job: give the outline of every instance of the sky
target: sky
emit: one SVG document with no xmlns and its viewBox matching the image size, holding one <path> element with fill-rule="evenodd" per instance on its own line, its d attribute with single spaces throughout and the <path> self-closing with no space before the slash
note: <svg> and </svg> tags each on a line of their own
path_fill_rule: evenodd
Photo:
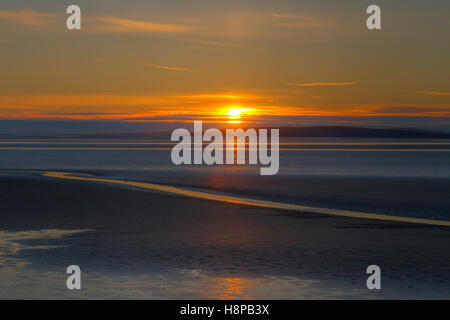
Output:
<svg viewBox="0 0 450 320">
<path fill-rule="evenodd" d="M 9 120 L 26 127 L 34 120 L 79 124 L 85 121 L 116 121 L 160 130 L 165 124 L 173 126 L 196 119 L 209 123 L 245 122 L 249 125 L 301 126 L 310 125 L 345 125 L 383 127 L 423 128 L 450 131 L 450 4 L 448 0 L 410 1 L 316 0 L 151 0 L 81 0 L 68 2 L 57 0 L 2 0 L 0 7 L 0 125 Z M 366 8 L 373 3 L 379 5 L 382 13 L 382 30 L 366 29 Z M 66 30 L 66 9 L 71 3 L 81 7 L 82 30 Z"/>
</svg>

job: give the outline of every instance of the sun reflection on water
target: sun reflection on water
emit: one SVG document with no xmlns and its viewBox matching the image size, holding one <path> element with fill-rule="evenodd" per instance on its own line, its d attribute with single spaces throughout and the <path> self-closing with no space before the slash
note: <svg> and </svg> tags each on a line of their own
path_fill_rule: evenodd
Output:
<svg viewBox="0 0 450 320">
<path fill-rule="evenodd" d="M 211 295 L 218 299 L 223 300 L 251 299 L 257 298 L 248 294 L 248 291 L 254 287 L 251 280 L 249 280 L 242 278 L 212 278 L 211 281 L 212 281 L 211 285 L 212 289 Z"/>
</svg>

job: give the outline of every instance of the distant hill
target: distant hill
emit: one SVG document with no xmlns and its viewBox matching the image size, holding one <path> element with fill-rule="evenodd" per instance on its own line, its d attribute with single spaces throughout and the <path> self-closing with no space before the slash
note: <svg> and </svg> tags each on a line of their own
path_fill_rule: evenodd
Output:
<svg viewBox="0 0 450 320">
<path fill-rule="evenodd" d="M 412 129 L 380 129 L 355 127 L 333 126 L 317 126 L 313 127 L 284 127 L 280 128 L 280 136 L 285 138 L 292 137 L 319 138 L 450 138 L 450 133 L 446 133 Z"/>
<path fill-rule="evenodd" d="M 444 133 L 440 132 L 415 129 L 381 129 L 356 127 L 334 126 L 315 126 L 311 127 L 294 127 L 264 128 L 254 128 L 257 129 L 280 129 L 280 137 L 285 138 L 303 137 L 304 138 L 395 138 L 399 139 L 404 138 L 450 138 L 450 133 Z M 171 137 L 171 132 L 158 132 L 146 135 L 155 138 Z M 145 135 L 137 135 L 134 137 L 142 137 Z M 225 128 L 221 130 L 225 135 Z"/>
<path fill-rule="evenodd" d="M 381 129 L 356 127 L 334 126 L 315 126 L 311 127 L 294 127 L 264 128 L 255 128 L 256 130 L 261 129 L 280 129 L 280 137 L 285 138 L 293 138 L 297 137 L 310 138 L 398 138 L 396 139 L 409 138 L 450 138 L 450 133 L 446 133 L 415 129 Z M 99 138 L 103 137 L 108 138 L 136 138 L 140 139 L 151 138 L 171 138 L 171 131 L 161 131 L 163 132 L 123 134 L 100 134 L 78 135 L 79 137 L 90 138 Z M 222 129 L 222 130 L 225 135 L 225 129 Z"/>
</svg>

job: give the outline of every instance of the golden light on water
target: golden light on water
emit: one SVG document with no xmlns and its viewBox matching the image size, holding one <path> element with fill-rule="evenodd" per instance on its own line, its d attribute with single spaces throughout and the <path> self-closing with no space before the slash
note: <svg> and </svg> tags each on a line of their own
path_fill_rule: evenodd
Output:
<svg viewBox="0 0 450 320">
<path fill-rule="evenodd" d="M 248 295 L 248 291 L 252 288 L 252 281 L 248 281 L 242 278 L 216 278 L 212 280 L 213 287 L 212 291 L 214 296 L 221 300 L 251 299 L 255 297 Z"/>
</svg>

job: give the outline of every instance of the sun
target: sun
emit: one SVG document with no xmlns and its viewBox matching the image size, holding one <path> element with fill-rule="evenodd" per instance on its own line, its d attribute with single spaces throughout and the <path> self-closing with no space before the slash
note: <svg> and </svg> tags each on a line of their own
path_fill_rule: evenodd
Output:
<svg viewBox="0 0 450 320">
<path fill-rule="evenodd" d="M 238 104 L 229 104 L 231 105 L 225 106 L 219 110 L 219 114 L 226 117 L 227 119 L 227 123 L 232 124 L 236 124 L 241 123 L 249 116 L 255 113 L 255 109 L 247 108 Z"/>
<path fill-rule="evenodd" d="M 233 119 L 237 119 L 241 118 L 242 114 L 251 110 L 252 109 L 236 108 L 229 108 L 227 114 L 228 118 Z"/>
</svg>

